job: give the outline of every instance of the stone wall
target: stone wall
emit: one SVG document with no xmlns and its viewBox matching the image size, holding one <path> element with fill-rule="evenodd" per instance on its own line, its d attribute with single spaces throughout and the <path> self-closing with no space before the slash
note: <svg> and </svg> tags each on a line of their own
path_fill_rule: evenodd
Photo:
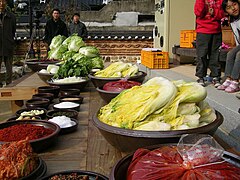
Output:
<svg viewBox="0 0 240 180">
<path fill-rule="evenodd" d="M 109 61 L 112 62 L 122 60 L 120 61 L 131 62 L 137 62 L 137 60 L 140 60 L 141 53 L 141 49 L 146 48 L 152 48 L 153 46 L 153 41 L 152 39 L 148 39 L 126 40 L 120 40 L 108 39 L 110 40 L 104 39 L 102 40 L 100 39 L 96 40 L 87 40 L 85 41 L 87 45 L 89 45 L 96 46 L 100 51 L 101 56 L 103 57 L 105 61 Z M 27 51 L 28 53 L 29 44 L 29 40 L 21 40 L 16 43 L 15 57 L 21 58 L 25 58 Z M 40 43 L 41 55 L 40 53 L 41 58 L 46 58 L 47 54 L 46 47 L 45 47 L 43 42 Z M 37 45 L 36 47 L 36 42 L 33 42 L 33 47 L 36 53 Z"/>
</svg>

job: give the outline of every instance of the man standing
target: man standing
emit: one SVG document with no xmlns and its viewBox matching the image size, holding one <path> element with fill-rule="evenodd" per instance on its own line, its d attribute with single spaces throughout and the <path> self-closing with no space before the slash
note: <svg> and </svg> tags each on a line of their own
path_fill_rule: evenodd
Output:
<svg viewBox="0 0 240 180">
<path fill-rule="evenodd" d="M 224 12 L 221 6 L 223 0 L 196 0 L 194 8 L 194 12 L 196 16 L 196 29 L 197 35 L 196 42 L 197 60 L 196 73 L 195 75 L 199 78 L 198 81 L 201 85 L 206 86 L 204 78 L 207 74 L 207 69 L 209 68 L 211 72 L 210 76 L 213 78 L 213 82 L 215 86 L 220 86 L 219 79 L 220 81 L 219 73 L 220 67 L 218 62 L 219 54 L 219 48 L 222 43 L 221 20 L 224 16 Z"/>
<path fill-rule="evenodd" d="M 3 61 L 4 61 L 6 69 L 6 84 L 10 84 L 12 81 L 12 65 L 13 59 L 14 43 L 15 45 L 14 40 L 16 29 L 16 19 L 14 14 L 6 10 L 7 0 L 0 0 L 0 64 L 1 65 Z M 2 83 L 3 82 L 0 82 L 0 86 Z M 0 70 L 1 70 L 1 66 L 0 66 Z"/>
<path fill-rule="evenodd" d="M 73 33 L 79 34 L 77 35 L 84 39 L 86 38 L 88 34 L 87 29 L 84 23 L 83 23 L 78 19 L 80 19 L 80 15 L 79 13 L 75 13 L 72 18 L 72 22 L 69 26 L 70 35 L 75 34 Z"/>
<path fill-rule="evenodd" d="M 51 44 L 51 40 L 54 39 L 52 38 L 58 35 L 62 35 L 66 37 L 68 37 L 68 32 L 66 24 L 60 19 L 60 10 L 58 9 L 53 9 L 52 12 L 52 18 L 47 21 L 45 29 L 45 37 L 44 39 L 48 46 Z"/>
</svg>

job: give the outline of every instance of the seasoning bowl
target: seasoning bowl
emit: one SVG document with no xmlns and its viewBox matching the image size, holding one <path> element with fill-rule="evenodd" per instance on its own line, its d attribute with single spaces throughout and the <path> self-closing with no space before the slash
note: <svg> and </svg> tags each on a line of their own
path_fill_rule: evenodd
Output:
<svg viewBox="0 0 240 180">
<path fill-rule="evenodd" d="M 112 168 L 109 176 L 109 180 L 127 180 L 127 174 L 128 168 L 133 158 L 134 153 L 130 153 L 132 154 L 127 155 L 121 159 L 117 162 L 115 164 Z M 224 159 L 228 159 L 230 163 L 240 166 L 240 160 L 239 162 L 240 157 L 234 154 L 230 153 L 226 151 L 223 152 L 223 157 Z M 167 143 L 169 144 L 159 144 L 151 146 L 144 147 L 145 149 L 152 150 L 165 146 L 178 145 L 176 144 L 171 144 Z"/>
<path fill-rule="evenodd" d="M 50 93 L 36 93 L 38 94 L 34 94 L 32 97 L 32 99 L 37 98 L 44 98 L 49 99 L 49 100 L 51 103 L 54 98 L 54 94 Z"/>
<path fill-rule="evenodd" d="M 59 86 L 61 90 L 70 89 L 77 89 L 82 90 L 86 87 L 89 82 L 89 79 L 87 79 L 89 78 L 81 77 L 85 80 L 80 82 L 66 83 L 62 83 L 54 82 L 53 79 L 47 81 L 48 84 L 52 86 Z"/>
<path fill-rule="evenodd" d="M 71 118 L 71 122 L 72 120 L 75 124 L 71 126 L 67 127 L 61 127 L 57 122 L 56 125 L 57 123 L 60 127 L 60 129 L 61 129 L 59 134 L 66 134 L 71 133 L 77 130 L 78 126 L 78 121 L 75 119 Z"/>
<path fill-rule="evenodd" d="M 60 109 L 58 110 L 49 110 L 47 113 L 47 118 L 50 119 L 56 116 L 64 116 L 62 115 L 69 117 L 69 118 L 78 119 L 78 111 L 69 109 Z"/>
<path fill-rule="evenodd" d="M 114 98 L 120 94 L 120 92 L 116 92 L 108 91 L 103 90 L 101 86 L 101 88 L 99 87 L 96 88 L 96 89 L 98 92 L 101 98 L 107 103 L 108 103 Z"/>
<path fill-rule="evenodd" d="M 27 108 L 43 108 L 47 109 L 50 103 L 49 99 L 43 98 L 33 98 L 35 99 L 30 99 L 26 101 L 26 104 L 25 104 Z"/>
<path fill-rule="evenodd" d="M 60 131 L 60 127 L 56 124 L 48 121 L 36 120 L 24 120 L 20 121 L 11 121 L 3 123 L 0 124 L 0 130 L 1 130 L 8 127 L 16 125 L 30 124 L 36 126 L 43 126 L 44 128 L 48 128 L 52 130 L 53 132 L 50 134 L 44 137 L 32 140 L 29 141 L 35 153 L 36 152 L 41 152 L 45 150 L 56 141 L 58 135 Z M 3 143 L 8 141 L 0 141 L 0 143 Z"/>
<path fill-rule="evenodd" d="M 41 86 L 39 87 L 38 88 L 38 93 L 50 93 L 54 94 L 54 98 L 57 98 L 59 94 L 60 90 L 60 87 L 58 86 Z"/>
<path fill-rule="evenodd" d="M 43 73 L 38 71 L 37 74 L 42 81 L 45 82 L 46 82 L 52 78 L 53 78 L 54 74 L 48 73 Z"/>
<path fill-rule="evenodd" d="M 80 104 L 82 104 L 84 98 L 82 96 L 76 95 L 70 95 L 66 96 L 62 96 L 59 98 L 59 102 L 72 102 Z"/>
<path fill-rule="evenodd" d="M 27 112 L 34 110 L 43 111 L 43 113 L 41 114 L 35 115 L 38 116 L 42 119 L 42 120 L 46 118 L 47 110 L 44 108 L 25 108 L 21 109 L 17 111 L 16 111 L 15 115 L 18 117 L 22 114 L 20 113 Z"/>
<path fill-rule="evenodd" d="M 121 80 L 123 78 L 119 77 L 109 78 L 101 77 L 97 77 L 92 74 L 89 74 L 88 76 L 92 82 L 93 84 L 96 88 L 99 87 L 103 87 L 105 83 L 106 84 L 108 82 Z M 144 81 L 145 77 L 148 74 L 142 71 L 139 71 L 137 75 L 129 77 L 128 80 L 135 81 L 142 83 Z"/>
<path fill-rule="evenodd" d="M 125 129 L 108 125 L 108 124 L 102 122 L 98 119 L 97 114 L 100 112 L 98 111 L 94 116 L 92 120 L 93 125 L 98 128 L 100 132 L 109 143 L 116 148 L 123 152 L 131 152 L 141 147 L 155 145 L 155 144 L 172 143 L 177 143 L 182 134 L 208 134 L 213 135 L 217 129 L 222 123 L 223 122 L 223 118 L 222 114 L 217 111 L 216 112 L 216 119 L 212 122 L 207 125 L 201 127 L 184 130 L 157 131 L 147 131 L 137 130 Z"/>
<path fill-rule="evenodd" d="M 21 180 L 25 180 L 38 179 L 42 177 L 46 174 L 47 170 L 47 166 L 44 160 L 43 160 L 39 157 L 38 156 L 39 160 L 39 163 L 35 170 L 34 170 L 27 176 L 21 178 Z"/>
<path fill-rule="evenodd" d="M 75 95 L 79 95 L 80 93 L 80 89 L 64 89 L 60 91 L 60 95 L 63 96 Z"/>
<path fill-rule="evenodd" d="M 80 104 L 76 103 L 68 102 L 60 102 L 58 103 L 54 103 L 52 106 L 54 110 L 62 110 L 69 109 L 73 110 L 80 111 Z"/>
<path fill-rule="evenodd" d="M 43 180 L 48 180 L 54 176 L 65 175 L 71 175 L 72 173 L 76 173 L 78 175 L 87 175 L 90 180 L 93 179 L 103 180 L 107 180 L 109 179 L 105 176 L 101 174 L 94 172 L 90 171 L 76 170 L 70 170 L 66 171 L 63 171 L 54 173 L 47 176 L 45 176 L 42 178 L 40 179 Z M 67 177 L 66 179 L 68 179 Z"/>
</svg>

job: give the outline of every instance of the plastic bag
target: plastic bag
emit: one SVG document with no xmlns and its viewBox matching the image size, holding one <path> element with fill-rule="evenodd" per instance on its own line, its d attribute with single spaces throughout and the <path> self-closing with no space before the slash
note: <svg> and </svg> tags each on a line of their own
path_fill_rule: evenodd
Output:
<svg viewBox="0 0 240 180">
<path fill-rule="evenodd" d="M 151 151 L 151 150 L 141 148 L 137 150 L 134 154 L 131 162 L 128 168 L 127 175 L 127 180 L 157 180 L 161 179 L 178 180 L 205 180 L 209 179 L 220 180 L 224 179 L 231 180 L 236 180 L 240 179 L 240 168 L 230 163 L 224 161 L 223 157 L 222 159 L 223 150 L 219 144 L 209 135 L 196 135 L 183 135 L 178 144 L 179 145 L 165 145 Z"/>
<path fill-rule="evenodd" d="M 224 150 L 214 139 L 212 136 L 204 134 L 185 134 L 187 135 L 182 135 L 177 146 L 178 151 L 182 158 L 183 158 L 183 162 L 185 165 L 193 167 L 198 166 L 202 166 L 219 161 L 223 158 L 222 157 Z"/>
</svg>

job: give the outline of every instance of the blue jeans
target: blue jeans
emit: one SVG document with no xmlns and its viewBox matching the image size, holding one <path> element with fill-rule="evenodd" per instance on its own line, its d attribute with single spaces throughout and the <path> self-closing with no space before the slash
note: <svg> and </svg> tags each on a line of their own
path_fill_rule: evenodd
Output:
<svg viewBox="0 0 240 180">
<path fill-rule="evenodd" d="M 227 55 L 225 71 L 225 76 L 228 77 L 232 78 L 233 80 L 237 80 L 239 79 L 240 71 L 240 45 L 238 45 L 238 46 L 229 51 Z"/>
<path fill-rule="evenodd" d="M 200 78 L 202 78 L 206 76 L 207 74 L 207 69 L 209 68 L 211 72 L 210 75 L 212 77 L 220 77 L 220 73 L 219 75 L 220 70 L 220 66 L 218 61 L 219 57 L 219 47 L 221 46 L 222 40 L 222 33 L 214 34 L 209 34 L 197 33 L 196 44 L 197 62 L 196 71 L 195 75 Z"/>
</svg>

